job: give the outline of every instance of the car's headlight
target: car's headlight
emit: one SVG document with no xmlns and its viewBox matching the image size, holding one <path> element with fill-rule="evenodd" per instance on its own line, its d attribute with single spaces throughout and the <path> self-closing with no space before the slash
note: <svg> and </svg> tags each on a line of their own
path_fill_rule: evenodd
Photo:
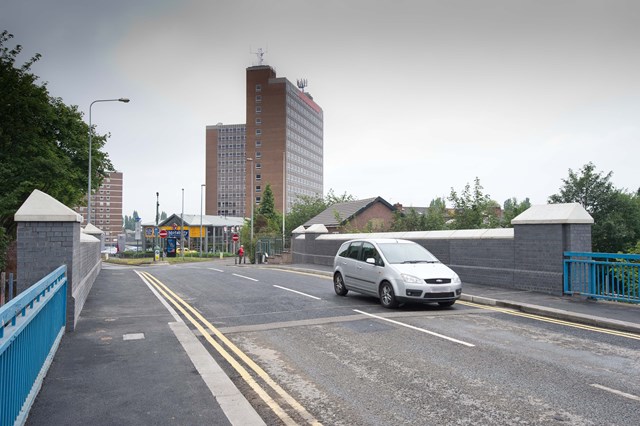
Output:
<svg viewBox="0 0 640 426">
<path fill-rule="evenodd" d="M 423 280 L 417 277 L 410 275 L 402 273 L 401 276 L 404 282 L 409 283 L 419 284 L 424 282 Z"/>
<path fill-rule="evenodd" d="M 462 283 L 460 277 L 456 274 L 455 274 L 452 280 L 452 283 L 455 284 L 460 284 Z"/>
</svg>

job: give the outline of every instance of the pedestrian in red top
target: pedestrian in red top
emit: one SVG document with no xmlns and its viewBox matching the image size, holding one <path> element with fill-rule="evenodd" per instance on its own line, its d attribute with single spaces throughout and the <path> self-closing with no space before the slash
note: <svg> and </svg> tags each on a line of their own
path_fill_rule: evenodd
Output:
<svg viewBox="0 0 640 426">
<path fill-rule="evenodd" d="M 244 249 L 243 245 L 241 245 L 238 251 L 239 263 L 243 263 L 242 262 L 244 255 Z"/>
</svg>

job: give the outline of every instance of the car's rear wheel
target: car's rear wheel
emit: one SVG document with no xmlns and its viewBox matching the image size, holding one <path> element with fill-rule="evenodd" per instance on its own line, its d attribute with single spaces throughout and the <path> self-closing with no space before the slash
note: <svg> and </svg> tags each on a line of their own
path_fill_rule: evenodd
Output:
<svg viewBox="0 0 640 426">
<path fill-rule="evenodd" d="M 380 288 L 380 297 L 381 305 L 386 308 L 390 309 L 395 308 L 399 305 L 395 295 L 392 285 L 388 282 L 383 282 Z"/>
<path fill-rule="evenodd" d="M 338 272 L 334 274 L 333 282 L 334 280 L 334 290 L 337 295 L 341 296 L 345 296 L 348 292 L 348 290 L 345 285 L 344 282 L 343 278 L 340 272 Z"/>
<path fill-rule="evenodd" d="M 438 304 L 442 307 L 449 307 L 455 304 L 455 300 L 450 300 L 452 301 L 446 301 L 438 302 Z"/>
</svg>

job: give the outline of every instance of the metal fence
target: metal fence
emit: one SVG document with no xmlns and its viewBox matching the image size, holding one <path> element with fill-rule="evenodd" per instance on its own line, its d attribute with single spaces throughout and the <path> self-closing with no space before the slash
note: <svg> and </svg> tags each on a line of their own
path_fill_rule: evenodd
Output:
<svg viewBox="0 0 640 426">
<path fill-rule="evenodd" d="M 17 281 L 14 277 L 13 273 L 0 272 L 0 307 L 2 306 L 14 297 L 17 293 Z"/>
<path fill-rule="evenodd" d="M 29 288 L 0 308 L 0 425 L 24 424 L 26 417 L 37 394 L 65 330 L 67 281 L 65 264 Z"/>
<path fill-rule="evenodd" d="M 270 256 L 279 255 L 290 250 L 290 246 L 291 242 L 290 238 L 274 237 L 268 238 L 259 238 L 256 243 L 255 249 L 256 263 L 263 263 Z"/>
<path fill-rule="evenodd" d="M 564 252 L 564 294 L 579 294 L 598 299 L 640 303 L 639 275 L 640 267 L 640 255 L 631 254 L 596 253 Z"/>
</svg>

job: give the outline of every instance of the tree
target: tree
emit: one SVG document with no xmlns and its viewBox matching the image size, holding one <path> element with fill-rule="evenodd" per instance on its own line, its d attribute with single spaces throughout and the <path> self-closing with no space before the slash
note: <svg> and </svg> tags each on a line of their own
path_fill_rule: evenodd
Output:
<svg viewBox="0 0 640 426">
<path fill-rule="evenodd" d="M 0 35 L 0 180 L 0 223 L 12 234 L 14 213 L 34 189 L 40 189 L 70 207 L 80 205 L 86 197 L 89 129 L 77 107 L 65 105 L 61 99 L 50 97 L 45 84 L 37 84 L 38 77 L 29 72 L 31 67 L 41 56 L 36 55 L 20 67 L 16 67 L 16 60 L 22 49 L 20 45 L 12 49 L 5 45 L 13 36 L 4 30 Z M 93 138 L 92 179 L 93 187 L 97 189 L 108 171 L 112 169 L 106 153 L 100 152 L 108 136 L 97 135 Z"/>
<path fill-rule="evenodd" d="M 630 194 L 625 191 L 615 188 L 611 182 L 612 172 L 605 174 L 597 172 L 594 164 L 589 162 L 577 173 L 570 169 L 568 178 L 563 180 L 563 185 L 560 189 L 558 194 L 551 195 L 548 199 L 549 203 L 569 203 L 576 202 L 581 204 L 594 220 L 594 224 L 592 228 L 592 247 L 594 251 L 605 252 L 611 252 L 626 251 L 635 246 L 640 238 L 640 200 L 638 194 Z"/>
<path fill-rule="evenodd" d="M 324 211 L 327 207 L 324 199 L 318 196 L 311 196 L 301 195 L 297 197 L 296 202 L 292 205 L 290 213 L 286 217 L 286 234 L 291 235 L 292 231 L 305 223 L 312 218 Z"/>
<path fill-rule="evenodd" d="M 415 208 L 411 207 L 405 212 L 397 210 L 394 213 L 394 217 L 391 226 L 391 230 L 396 232 L 409 231 L 418 231 L 425 230 L 426 226 L 426 219 L 424 215 L 417 212 Z"/>
<path fill-rule="evenodd" d="M 267 182 L 265 189 L 261 198 L 261 201 L 258 210 L 258 214 L 262 215 L 269 219 L 273 219 L 276 214 L 275 205 L 275 201 L 271 185 Z"/>
<path fill-rule="evenodd" d="M 594 214 L 599 215 L 607 206 L 616 190 L 610 180 L 612 176 L 612 171 L 605 175 L 596 172 L 594 163 L 589 162 L 580 169 L 580 174 L 575 173 L 572 169 L 569 169 L 569 177 L 566 179 L 562 179 L 563 185 L 560 189 L 559 194 L 552 195 L 548 198 L 549 203 L 563 203 L 578 202 L 593 216 Z"/>
<path fill-rule="evenodd" d="M 124 229 L 129 230 L 135 230 L 135 226 L 137 221 L 139 217 L 138 213 L 135 209 L 132 216 L 128 216 L 126 215 L 123 217 Z"/>
<path fill-rule="evenodd" d="M 16 61 L 23 48 L 19 45 L 13 48 L 6 46 L 13 36 L 4 30 L 0 35 L 0 224 L 11 239 L 15 234 L 14 214 L 34 189 L 40 189 L 71 208 L 80 205 L 85 200 L 88 180 L 87 172 L 88 162 L 88 135 L 89 129 L 77 107 L 65 105 L 61 99 L 51 97 L 45 84 L 37 84 L 38 77 L 30 72 L 32 65 L 41 58 L 39 53 L 23 64 L 17 66 Z M 92 186 L 97 189 L 108 171 L 113 169 L 106 153 L 101 151 L 107 139 L 107 135 L 94 135 L 92 146 Z"/>
<path fill-rule="evenodd" d="M 311 196 L 301 195 L 297 197 L 296 201 L 292 206 L 290 213 L 286 217 L 286 234 L 290 235 L 293 230 L 302 225 L 331 206 L 336 204 L 355 200 L 354 196 L 345 192 L 341 195 L 336 195 L 333 189 L 330 188 L 325 198 L 318 196 Z"/>
<path fill-rule="evenodd" d="M 166 220 L 168 216 L 166 212 L 164 211 L 162 211 L 160 216 L 160 220 L 162 221 Z"/>
<path fill-rule="evenodd" d="M 443 230 L 447 228 L 446 221 L 446 204 L 444 199 L 439 197 L 432 200 L 426 213 L 425 224 L 424 230 Z"/>
<path fill-rule="evenodd" d="M 330 206 L 335 204 L 353 201 L 355 200 L 354 196 L 345 192 L 341 195 L 336 195 L 333 189 L 329 189 L 329 190 L 325 198 L 326 207 L 330 207 Z"/>
<path fill-rule="evenodd" d="M 512 227 L 511 222 L 514 218 L 532 206 L 528 197 L 523 202 L 518 202 L 517 198 L 513 197 L 504 202 L 503 207 L 503 211 L 502 226 L 507 228 Z"/>
<path fill-rule="evenodd" d="M 481 185 L 478 177 L 476 177 L 474 183 L 474 187 L 472 191 L 468 182 L 460 196 L 452 187 L 449 199 L 454 205 L 454 220 L 451 226 L 455 229 L 467 229 L 490 228 L 497 227 L 499 223 L 497 213 L 499 208 L 499 204 L 491 199 L 489 195 L 482 192 L 483 188 Z"/>
</svg>

